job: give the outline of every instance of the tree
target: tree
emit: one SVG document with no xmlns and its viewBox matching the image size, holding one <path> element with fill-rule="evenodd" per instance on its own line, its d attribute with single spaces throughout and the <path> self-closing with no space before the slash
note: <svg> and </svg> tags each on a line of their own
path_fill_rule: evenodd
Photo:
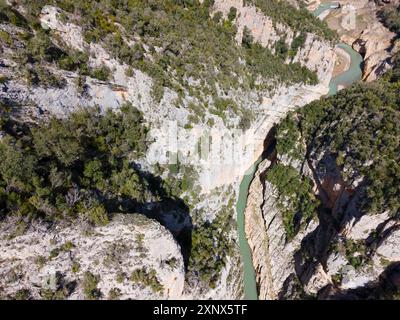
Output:
<svg viewBox="0 0 400 320">
<path fill-rule="evenodd" d="M 237 9 L 235 7 L 231 7 L 228 14 L 228 20 L 231 21 L 235 20 L 235 19 L 237 15 Z"/>
<path fill-rule="evenodd" d="M 95 300 L 100 298 L 102 294 L 101 295 L 101 291 L 97 288 L 97 286 L 100 280 L 100 276 L 92 274 L 92 273 L 88 271 L 86 272 L 85 272 L 83 281 L 82 285 L 84 294 L 86 299 L 91 300 Z"/>
<path fill-rule="evenodd" d="M 251 33 L 250 29 L 246 26 L 245 26 L 243 30 L 242 45 L 248 48 L 250 48 L 252 46 L 254 39 L 254 38 Z"/>
<path fill-rule="evenodd" d="M 35 149 L 41 159 L 42 158 L 52 156 L 56 157 L 61 163 L 67 166 L 70 166 L 80 159 L 84 150 L 84 146 L 81 144 L 79 132 L 75 131 L 68 120 L 64 123 L 56 119 L 50 121 L 49 125 L 41 127 L 40 129 L 33 129 L 32 131 Z"/>
</svg>

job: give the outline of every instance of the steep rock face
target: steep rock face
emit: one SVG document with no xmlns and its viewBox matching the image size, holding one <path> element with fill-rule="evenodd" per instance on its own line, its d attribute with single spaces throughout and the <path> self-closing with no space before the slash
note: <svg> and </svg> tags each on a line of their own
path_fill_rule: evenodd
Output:
<svg viewBox="0 0 400 320">
<path fill-rule="evenodd" d="M 283 220 L 282 208 L 277 205 L 280 195 L 275 186 L 265 178 L 267 173 L 272 167 L 267 159 L 261 163 L 250 188 L 246 212 L 246 232 L 252 252 L 253 260 L 257 275 L 257 281 L 260 287 L 259 295 L 260 299 L 285 299 L 302 298 L 304 295 L 323 298 L 330 298 L 323 293 L 323 289 L 334 287 L 340 292 L 368 287 L 378 281 L 388 265 L 399 262 L 399 221 L 392 217 L 386 212 L 371 214 L 363 214 L 357 205 L 364 191 L 361 179 L 354 179 L 353 185 L 345 185 L 341 177 L 343 173 L 336 165 L 333 157 L 322 152 L 314 154 L 313 160 L 303 164 L 284 155 L 278 157 L 277 161 L 293 168 L 314 181 L 314 189 L 325 209 L 318 217 L 313 219 L 291 239 L 287 240 L 287 234 Z"/>
<path fill-rule="evenodd" d="M 395 39 L 396 35 L 395 33 L 391 32 L 379 22 L 375 22 L 366 29 L 359 35 L 358 39 L 353 42 L 353 48 L 363 55 L 365 63 L 363 72 L 364 74 L 364 80 L 369 81 L 373 81 L 383 74 L 390 68 L 391 57 L 399 50 L 395 47 L 393 47 L 393 39 Z"/>
<path fill-rule="evenodd" d="M 279 31 L 283 31 L 284 26 L 280 24 L 275 28 L 271 19 L 260 12 L 260 10 L 253 6 L 244 6 L 243 1 L 239 0 L 227 0 L 229 1 L 215 0 L 214 11 L 216 12 L 221 11 L 226 17 L 232 7 L 237 9 L 237 14 L 236 23 L 238 27 L 238 32 L 236 36 L 238 43 L 241 43 L 243 35 L 243 31 L 245 26 L 250 30 L 255 40 L 264 46 L 272 48 L 276 41 L 280 39 Z M 290 38 L 293 38 L 293 31 L 288 29 Z"/>
<path fill-rule="evenodd" d="M 81 28 L 70 22 L 64 23 L 60 21 L 61 10 L 53 6 L 44 6 L 40 19 L 43 27 L 52 31 L 55 35 L 60 37 L 67 45 L 80 51 L 87 49 L 90 55 L 89 64 L 93 67 L 100 67 L 104 65 L 113 70 L 111 81 L 101 81 L 87 76 L 83 94 L 78 90 L 76 82 L 79 77 L 77 73 L 53 68 L 52 72 L 64 76 L 67 84 L 62 88 L 46 88 L 39 86 L 28 86 L 19 80 L 12 80 L 18 66 L 12 61 L 5 59 L 0 67 L 0 72 L 11 80 L 4 84 L 0 96 L 2 98 L 18 102 L 29 107 L 37 115 L 36 106 L 42 111 L 62 117 L 81 106 L 93 106 L 97 105 L 104 109 L 108 108 L 117 109 L 124 103 L 129 101 L 136 105 L 140 105 L 144 108 L 150 108 L 152 101 L 150 93 L 153 83 L 151 78 L 138 70 L 130 77 L 126 76 L 127 65 L 122 64 L 112 58 L 100 44 L 86 43 L 83 38 Z M 144 109 L 145 114 L 148 109 Z"/>
<path fill-rule="evenodd" d="M 245 215 L 245 231 L 248 239 L 248 243 L 253 253 L 257 251 L 257 254 L 253 254 L 253 265 L 256 272 L 256 280 L 259 286 L 259 298 L 262 299 L 275 298 L 272 283 L 271 266 L 268 251 L 268 239 L 265 230 L 265 222 L 261 213 L 260 209 L 264 201 L 262 192 L 260 192 L 263 188 L 263 182 L 261 179 L 261 173 L 267 169 L 271 164 L 269 160 L 265 160 L 260 163 L 254 179 L 250 186 Z"/>
<path fill-rule="evenodd" d="M 267 170 L 263 167 L 258 171 L 250 188 L 248 204 L 246 211 L 246 230 L 253 256 L 253 261 L 257 274 L 257 281 L 260 287 L 259 296 L 263 299 L 284 299 L 301 298 L 305 295 L 323 299 L 336 298 L 360 298 L 382 296 L 382 279 L 389 278 L 398 269 L 399 223 L 393 212 L 381 211 L 365 213 L 360 208 L 360 204 L 365 198 L 365 181 L 364 177 L 348 168 L 339 168 L 336 164 L 336 155 L 326 152 L 320 147 L 316 152 L 311 145 L 311 156 L 307 155 L 307 161 L 292 160 L 284 154 L 279 156 L 277 162 L 293 168 L 303 176 L 312 179 L 315 193 L 322 203 L 322 211 L 291 240 L 287 240 L 287 234 L 282 218 L 282 207 L 277 207 L 278 199 L 282 197 L 271 182 L 265 180 Z M 367 19 L 367 24 L 364 29 L 346 30 L 338 29 L 343 41 L 348 43 L 366 57 L 364 80 L 373 81 L 391 67 L 392 56 L 399 50 L 393 42 L 395 34 L 390 32 L 377 20 L 375 4 L 367 1 L 342 1 L 342 10 L 335 11 L 328 18 L 328 23 L 336 30 L 346 9 L 357 9 L 358 21 L 369 15 L 375 16 L 375 20 Z M 350 183 L 344 181 L 342 177 L 350 174 L 352 178 Z M 365 166 L 372 166 L 373 160 L 364 163 Z M 392 283 L 390 288 L 399 287 Z"/>
<path fill-rule="evenodd" d="M 42 11 L 40 18 L 43 29 L 54 30 L 56 35 L 62 37 L 63 41 L 68 45 L 80 51 L 84 50 L 86 45 L 83 39 L 82 32 L 82 28 L 79 26 L 70 22 L 62 23 L 59 18 L 60 14 L 62 14 L 62 10 L 58 8 L 51 6 L 45 6 Z"/>
<path fill-rule="evenodd" d="M 245 213 L 246 231 L 253 258 L 253 262 L 257 275 L 257 279 L 260 289 L 259 295 L 260 299 L 269 299 L 294 298 L 299 297 L 299 293 L 293 280 L 296 276 L 296 261 L 295 254 L 301 247 L 301 241 L 314 231 L 318 225 L 317 221 L 313 220 L 309 222 L 307 226 L 292 239 L 288 242 L 285 230 L 282 213 L 281 213 L 277 203 L 280 196 L 273 184 L 267 181 L 265 176 L 270 167 L 270 162 L 266 159 L 260 166 L 250 187 L 249 195 Z M 316 292 L 321 288 L 329 283 L 329 279 L 320 265 L 314 268 L 319 271 L 308 282 L 306 289 L 307 293 Z"/>
<path fill-rule="evenodd" d="M 357 204 L 364 196 L 364 190 L 361 177 L 355 178 L 353 183 L 349 185 L 342 180 L 343 173 L 336 165 L 333 156 L 315 156 L 312 166 L 314 174 L 313 179 L 319 188 L 318 192 L 325 208 L 331 208 L 330 214 L 338 226 L 336 230 L 331 230 L 331 235 L 327 237 L 325 241 L 338 249 L 326 249 L 330 254 L 327 259 L 325 270 L 330 275 L 332 282 L 340 280 L 337 286 L 343 290 L 361 287 L 377 280 L 384 271 L 387 264 L 398 261 L 396 254 L 387 258 L 378 252 L 392 250 L 390 243 L 378 239 L 374 240 L 375 234 L 383 234 L 380 229 L 392 220 L 387 212 L 368 214 L 361 212 Z M 396 234 L 390 231 L 389 238 L 396 239 Z M 358 257 L 364 261 L 356 263 L 354 259 Z M 320 219 L 320 223 L 327 223 Z M 368 258 L 362 258 L 365 254 Z"/>
<path fill-rule="evenodd" d="M 250 187 L 248 201 L 245 213 L 246 221 L 246 232 L 251 249 L 259 287 L 259 299 L 285 299 L 302 298 L 305 294 L 309 296 L 318 296 L 321 289 L 334 285 L 341 290 L 346 290 L 360 288 L 376 282 L 388 264 L 400 261 L 398 250 L 399 243 L 399 224 L 395 221 L 385 212 L 374 215 L 357 215 L 354 205 L 354 195 L 351 197 L 343 191 L 338 192 L 337 183 L 325 184 L 315 182 L 316 186 L 321 186 L 319 193 L 325 193 L 325 206 L 333 208 L 332 215 L 343 224 L 337 233 L 324 218 L 313 219 L 306 227 L 298 232 L 294 238 L 288 241 L 282 217 L 282 210 L 276 205 L 280 196 L 275 187 L 264 177 L 271 163 L 266 159 L 260 166 Z M 353 259 L 364 255 L 367 250 L 361 242 L 367 240 L 372 243 L 369 248 L 374 248 L 368 254 L 368 258 L 362 262 L 355 264 Z M 319 181 L 333 179 L 329 174 L 316 176 Z M 347 207 L 343 216 L 337 216 L 339 206 Z M 382 235 L 376 240 L 372 240 L 376 232 Z M 323 252 L 330 252 L 326 259 Z M 312 176 L 309 170 L 304 170 L 308 175 Z M 307 258 L 310 254 L 315 256 L 311 259 Z M 339 249 L 331 250 L 332 246 Z M 310 168 L 315 173 L 316 168 Z M 320 165 L 325 167 L 330 164 Z"/>
<path fill-rule="evenodd" d="M 257 119 L 250 129 L 237 139 L 233 140 L 238 152 L 239 160 L 232 165 L 219 165 L 220 161 L 206 162 L 206 169 L 201 177 L 202 185 L 213 187 L 225 183 L 235 182 L 247 168 L 257 160 L 263 151 L 264 139 L 274 124 L 279 122 L 285 114 L 289 111 L 302 106 L 320 97 L 329 91 L 329 84 L 335 64 L 335 52 L 332 44 L 319 38 L 312 34 L 308 33 L 304 44 L 298 51 L 292 62 L 297 62 L 316 72 L 320 83 L 316 86 L 304 85 L 278 86 L 273 93 L 262 97 L 261 104 L 256 103 Z M 286 45 L 290 45 L 296 33 L 288 27 L 279 23 L 273 24 L 272 19 L 265 15 L 254 6 L 245 6 L 241 0 L 232 0 L 226 1 L 216 0 L 213 9 L 214 13 L 221 12 L 226 17 L 232 7 L 237 9 L 237 15 L 234 22 L 238 29 L 236 38 L 239 45 L 242 41 L 244 27 L 249 29 L 255 41 L 273 50 L 276 43 L 285 34 Z M 225 130 L 220 128 L 218 135 L 230 134 Z M 212 136 L 213 139 L 218 141 L 219 137 Z M 246 104 L 251 105 L 253 101 L 249 100 Z"/>
<path fill-rule="evenodd" d="M 1 269 L 0 291 L 2 297 L 13 298 L 19 292 L 23 290 L 29 290 L 29 297 L 35 299 L 43 299 L 45 294 L 63 292 L 63 298 L 72 299 L 83 299 L 88 298 L 86 291 L 85 274 L 87 272 L 99 277 L 97 286 L 99 298 L 108 299 L 112 291 L 117 292 L 120 299 L 151 299 L 155 297 L 167 299 L 176 299 L 182 296 L 184 281 L 184 270 L 183 261 L 179 246 L 168 231 L 156 222 L 139 215 L 135 215 L 131 217 L 117 217 L 107 226 L 88 229 L 77 227 L 59 227 L 48 230 L 33 227 L 23 235 L 14 236 L 15 227 L 11 221 L 1 223 L 0 259 Z M 143 276 L 143 281 L 134 281 L 130 276 L 137 270 L 144 270 L 148 275 Z"/>
<path fill-rule="evenodd" d="M 246 27 L 250 30 L 254 40 L 267 47 L 273 50 L 277 41 L 284 38 L 287 45 L 291 44 L 295 36 L 299 34 L 302 30 L 294 30 L 280 23 L 274 23 L 272 19 L 264 14 L 257 8 L 253 6 L 245 6 L 241 0 L 235 0 L 223 1 L 215 0 L 214 11 L 216 12 L 221 11 L 226 17 L 232 7 L 237 9 L 237 16 L 235 20 L 238 30 L 236 37 L 239 44 L 242 42 L 244 28 Z M 306 40 L 304 44 L 298 51 L 292 61 L 304 65 L 309 69 L 317 72 L 321 85 L 328 86 L 331 76 L 334 63 L 334 53 L 331 46 L 311 33 L 307 33 Z"/>
<path fill-rule="evenodd" d="M 257 278 L 260 284 L 268 281 L 268 285 L 260 288 L 261 297 L 287 299 L 309 297 L 324 299 L 337 299 L 396 298 L 400 289 L 396 280 L 388 284 L 381 279 L 396 279 L 399 266 L 399 257 L 397 248 L 399 244 L 399 169 L 397 165 L 399 121 L 397 94 L 398 78 L 390 75 L 371 84 L 358 84 L 344 90 L 332 97 L 324 98 L 290 114 L 277 126 L 275 132 L 277 158 L 264 172 L 258 172 L 250 189 L 249 201 L 257 199 L 255 211 L 249 202 L 246 221 L 265 221 L 264 226 L 248 224 L 249 243 L 257 244 L 257 239 L 251 239 L 264 231 L 263 240 L 268 246 L 252 245 L 253 259 L 259 273 Z M 381 149 L 381 143 L 374 138 L 376 132 L 384 132 L 386 149 Z M 385 124 L 378 120 L 384 113 L 389 120 Z M 399 71 L 395 67 L 393 75 Z M 280 271 L 275 270 L 277 264 Z"/>
<path fill-rule="evenodd" d="M 385 239 L 383 239 L 379 246 L 377 250 L 377 254 L 390 261 L 400 261 L 400 250 L 399 246 L 400 240 L 400 234 L 399 225 L 397 225 L 396 230 L 395 230 L 388 235 Z"/>
</svg>

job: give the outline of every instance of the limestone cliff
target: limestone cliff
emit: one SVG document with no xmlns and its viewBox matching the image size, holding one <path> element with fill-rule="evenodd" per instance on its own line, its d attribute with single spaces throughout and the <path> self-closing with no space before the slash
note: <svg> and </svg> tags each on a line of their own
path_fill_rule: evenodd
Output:
<svg viewBox="0 0 400 320">
<path fill-rule="evenodd" d="M 22 298 L 22 294 L 29 299 L 41 299 L 46 296 L 50 299 L 86 299 L 94 297 L 104 299 L 147 299 L 151 298 L 176 299 L 182 297 L 185 275 L 183 261 L 179 246 L 173 238 L 170 232 L 156 222 L 137 214 L 129 217 L 115 217 L 112 223 L 104 227 L 89 228 L 82 225 L 79 230 L 74 226 L 52 228 L 34 224 L 24 235 L 19 235 L 13 221 L 4 221 L 1 226 L 0 256 L 1 268 L 0 292 L 2 298 Z M 94 276 L 95 284 L 88 283 L 88 272 Z"/>
<path fill-rule="evenodd" d="M 373 215 L 363 215 L 359 217 L 354 217 L 353 207 L 357 197 L 350 197 L 340 183 L 331 181 L 332 177 L 324 175 L 317 177 L 316 185 L 324 184 L 319 192 L 328 194 L 327 200 L 333 208 L 343 206 L 347 208 L 342 219 L 335 215 L 335 209 L 332 213 L 333 217 L 320 215 L 318 219 L 313 219 L 292 239 L 288 240 L 283 220 L 282 212 L 277 203 L 280 196 L 273 184 L 264 178 L 271 164 L 269 160 L 265 160 L 260 165 L 250 189 L 246 212 L 246 231 L 253 256 L 253 261 L 256 272 L 260 299 L 300 299 L 310 296 L 319 297 L 325 299 L 331 297 L 333 288 L 337 298 L 341 297 L 340 293 L 346 296 L 346 291 L 363 288 L 367 289 L 372 284 L 377 282 L 389 264 L 398 262 L 400 257 L 397 249 L 399 245 L 399 222 L 391 217 L 385 212 Z M 364 255 L 368 248 L 374 248 L 368 255 L 368 260 L 364 258 L 360 264 L 355 265 L 353 260 Z M 342 222 L 338 234 L 332 224 L 333 220 Z M 354 248 L 349 249 L 349 243 L 354 244 Z M 346 216 L 351 215 L 350 221 Z M 376 240 L 372 240 L 377 233 Z"/>
<path fill-rule="evenodd" d="M 381 81 L 368 85 L 358 86 L 345 90 L 335 97 L 312 103 L 294 115 L 287 118 L 278 127 L 276 136 L 278 155 L 264 160 L 259 167 L 251 186 L 246 211 L 246 230 L 256 270 L 260 299 L 300 299 L 304 298 L 335 299 L 398 298 L 399 238 L 399 215 L 397 202 L 398 186 L 398 170 L 385 176 L 385 167 L 392 161 L 390 156 L 386 158 L 384 151 L 374 156 L 375 140 L 364 141 L 370 135 L 361 127 L 366 126 L 374 133 L 380 130 L 389 136 L 396 136 L 398 125 L 388 131 L 386 126 L 371 122 L 377 102 L 396 91 L 396 78 L 393 83 Z M 387 103 L 381 112 L 390 111 L 398 105 Z M 398 150 L 398 142 L 387 143 L 389 150 Z M 322 104 L 327 108 L 317 118 L 313 118 Z M 372 151 L 365 154 L 367 158 L 363 159 L 358 148 Z M 354 132 L 342 140 L 342 132 L 347 130 Z M 360 108 L 353 99 L 366 99 Z M 377 100 L 373 102 L 365 98 L 371 94 Z M 396 111 L 392 116 L 394 123 L 399 115 Z M 379 171 L 380 177 L 374 176 Z"/>
</svg>

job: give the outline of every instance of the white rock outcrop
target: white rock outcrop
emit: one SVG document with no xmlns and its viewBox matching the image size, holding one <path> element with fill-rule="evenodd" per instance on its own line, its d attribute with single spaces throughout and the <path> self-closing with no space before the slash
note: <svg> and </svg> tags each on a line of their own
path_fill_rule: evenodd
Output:
<svg viewBox="0 0 400 320">
<path fill-rule="evenodd" d="M 119 299 L 151 299 L 155 298 L 176 299 L 182 297 L 185 273 L 180 248 L 169 231 L 156 222 L 139 215 L 134 215 L 129 217 L 117 216 L 111 223 L 103 227 L 97 227 L 90 230 L 81 229 L 77 226 L 72 226 L 50 230 L 30 230 L 23 235 L 12 237 L 13 227 L 5 222 L 1 224 L 0 259 L 0 294 L 5 297 L 13 297 L 20 290 L 29 289 L 31 298 L 42 299 L 41 290 L 56 290 L 55 276 L 58 271 L 62 276 L 63 282 L 74 286 L 70 295 L 64 298 L 73 299 L 85 299 L 83 283 L 85 272 L 89 272 L 100 277 L 96 288 L 101 292 L 101 298 L 108 299 L 111 290 L 119 290 Z M 149 273 L 154 270 L 156 279 L 163 288 L 160 292 L 154 292 L 150 287 L 130 281 L 131 273 L 139 269 L 144 269 Z"/>
<path fill-rule="evenodd" d="M 386 238 L 380 244 L 376 252 L 381 256 L 387 260 L 391 261 L 392 262 L 396 261 L 400 261 L 400 230 L 396 230 L 393 232 Z"/>
<path fill-rule="evenodd" d="M 313 220 L 289 242 L 287 240 L 282 215 L 277 205 L 277 199 L 279 196 L 273 185 L 262 177 L 264 171 L 269 169 L 269 160 L 265 160 L 261 164 L 250 187 L 248 200 L 245 212 L 246 233 L 249 245 L 252 252 L 253 264 L 256 271 L 257 282 L 260 286 L 259 299 L 277 299 L 283 288 L 286 280 L 293 274 L 295 274 L 295 254 L 301 247 L 301 241 L 317 227 L 318 223 Z M 315 292 L 320 286 L 320 279 L 310 279 L 307 289 L 310 292 Z"/>
</svg>

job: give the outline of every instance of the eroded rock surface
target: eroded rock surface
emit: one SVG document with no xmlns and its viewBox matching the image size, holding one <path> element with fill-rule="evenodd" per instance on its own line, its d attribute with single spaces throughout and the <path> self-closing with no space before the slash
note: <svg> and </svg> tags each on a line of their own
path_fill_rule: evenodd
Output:
<svg viewBox="0 0 400 320">
<path fill-rule="evenodd" d="M 106 299 L 112 298 L 125 299 L 150 299 L 154 298 L 175 299 L 182 297 L 185 273 L 180 248 L 169 231 L 156 222 L 137 214 L 130 216 L 119 216 L 114 218 L 113 222 L 104 227 L 88 228 L 78 226 L 56 227 L 48 230 L 33 226 L 24 235 L 15 235 L 15 228 L 11 220 L 1 223 L 0 260 L 0 293 L 2 297 L 14 298 L 19 292 L 28 291 L 30 298 L 39 299 L 58 296 L 67 299 L 84 299 L 91 298 L 85 278 L 89 272 L 97 278 L 95 297 Z M 139 270 L 143 272 L 142 279 L 136 280 L 132 275 Z"/>
</svg>

